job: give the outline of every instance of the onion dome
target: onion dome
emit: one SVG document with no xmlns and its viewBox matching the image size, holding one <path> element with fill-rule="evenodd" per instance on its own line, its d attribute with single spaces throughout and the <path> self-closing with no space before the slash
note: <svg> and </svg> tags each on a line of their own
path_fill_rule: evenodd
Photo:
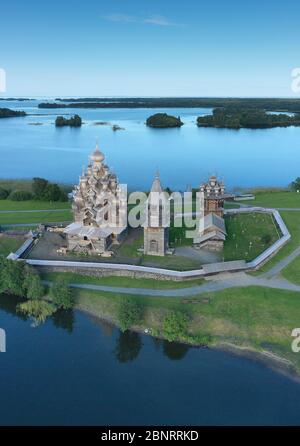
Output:
<svg viewBox="0 0 300 446">
<path fill-rule="evenodd" d="M 105 158 L 103 153 L 101 152 L 99 148 L 98 143 L 96 144 L 96 148 L 95 150 L 91 156 L 91 160 L 94 162 L 99 163 L 101 163 L 104 159 Z"/>
</svg>

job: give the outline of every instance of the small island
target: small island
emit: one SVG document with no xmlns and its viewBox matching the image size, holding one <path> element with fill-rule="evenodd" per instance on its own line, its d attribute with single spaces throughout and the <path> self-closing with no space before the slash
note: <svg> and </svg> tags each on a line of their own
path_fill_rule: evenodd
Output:
<svg viewBox="0 0 300 446">
<path fill-rule="evenodd" d="M 26 116 L 26 113 L 23 111 L 16 111 L 6 108 L 0 108 L 0 118 L 20 117 L 22 117 Z"/>
<path fill-rule="evenodd" d="M 146 125 L 155 128 L 165 128 L 176 127 L 180 127 L 184 124 L 183 123 L 180 118 L 181 117 L 176 117 L 169 115 L 165 113 L 156 113 L 148 118 L 146 121 Z"/>
<path fill-rule="evenodd" d="M 300 114 L 296 114 L 291 116 L 286 114 L 267 113 L 265 110 L 254 108 L 247 109 L 243 108 L 227 107 L 214 108 L 212 115 L 206 115 L 197 118 L 197 125 L 200 127 L 208 127 L 223 128 L 236 129 L 245 128 L 258 129 L 278 127 L 299 126 L 300 124 Z"/>
<path fill-rule="evenodd" d="M 57 116 L 55 123 L 55 126 L 58 127 L 68 126 L 73 127 L 80 127 L 82 124 L 82 120 L 80 116 L 77 114 L 70 118 L 65 118 L 62 116 Z"/>
</svg>

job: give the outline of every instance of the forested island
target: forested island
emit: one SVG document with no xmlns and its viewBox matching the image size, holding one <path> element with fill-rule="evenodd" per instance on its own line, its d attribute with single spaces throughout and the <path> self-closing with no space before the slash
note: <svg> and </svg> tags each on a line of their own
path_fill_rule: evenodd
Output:
<svg viewBox="0 0 300 446">
<path fill-rule="evenodd" d="M 95 97 L 93 98 L 57 98 L 55 102 L 45 102 L 39 104 L 39 108 L 129 108 L 211 108 L 226 107 L 253 108 L 268 111 L 300 112 L 300 98 L 291 99 L 275 98 L 203 98 L 191 97 L 169 98 L 165 97 L 153 98 L 107 98 Z"/>
<path fill-rule="evenodd" d="M 6 108 L 0 108 L 0 118 L 18 117 L 22 117 L 27 115 L 26 114 L 24 111 L 16 111 Z"/>
<path fill-rule="evenodd" d="M 0 98 L 0 101 L 18 101 L 22 102 L 27 101 L 31 101 L 34 99 L 26 98 L 15 98 L 12 97 L 8 98 Z"/>
<path fill-rule="evenodd" d="M 200 127 L 205 127 L 228 128 L 232 129 L 249 128 L 255 129 L 266 128 L 296 126 L 300 126 L 300 114 L 290 116 L 286 114 L 278 114 L 268 113 L 263 110 L 254 108 L 249 109 L 230 107 L 214 108 L 212 115 L 201 116 L 197 118 L 197 125 Z"/>
<path fill-rule="evenodd" d="M 62 116 L 57 116 L 55 123 L 55 126 L 58 127 L 68 126 L 73 127 L 80 127 L 82 124 L 82 120 L 80 116 L 77 114 L 70 118 L 65 118 Z"/>
<path fill-rule="evenodd" d="M 163 128 L 180 127 L 184 124 L 183 123 L 180 118 L 181 117 L 176 117 L 169 115 L 165 113 L 158 113 L 149 117 L 146 121 L 146 125 L 151 127 L 158 128 Z"/>
</svg>

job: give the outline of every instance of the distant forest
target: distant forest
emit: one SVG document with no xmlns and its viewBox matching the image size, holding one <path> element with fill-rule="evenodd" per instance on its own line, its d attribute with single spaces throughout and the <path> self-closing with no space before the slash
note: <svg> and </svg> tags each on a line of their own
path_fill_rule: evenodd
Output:
<svg viewBox="0 0 300 446">
<path fill-rule="evenodd" d="M 23 111 L 16 111 L 6 108 L 0 108 L 0 118 L 18 117 L 25 116 L 26 116 L 26 113 Z"/>
<path fill-rule="evenodd" d="M 291 116 L 284 114 L 273 114 L 267 113 L 263 110 L 259 109 L 249 109 L 228 107 L 226 108 L 217 108 L 213 110 L 213 114 L 204 116 L 198 117 L 197 122 L 198 126 L 208 127 L 227 128 L 235 129 L 246 128 L 255 128 L 253 129 L 262 128 L 282 127 L 293 126 L 300 126 L 300 114 L 298 114 Z"/>
<path fill-rule="evenodd" d="M 180 98 L 57 98 L 55 103 L 40 103 L 39 108 L 178 108 L 182 107 L 187 108 L 201 108 L 234 107 L 250 109 L 260 109 L 270 111 L 300 112 L 300 99 L 264 98 L 184 98 Z"/>
</svg>

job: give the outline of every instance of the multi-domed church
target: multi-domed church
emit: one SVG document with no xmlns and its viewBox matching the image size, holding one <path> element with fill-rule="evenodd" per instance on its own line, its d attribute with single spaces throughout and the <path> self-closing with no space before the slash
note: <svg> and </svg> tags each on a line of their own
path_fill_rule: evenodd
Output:
<svg viewBox="0 0 300 446">
<path fill-rule="evenodd" d="M 78 186 L 76 186 L 73 192 L 73 202 L 72 207 L 75 222 L 66 227 L 65 232 L 68 243 L 68 249 L 73 252 L 96 253 L 101 254 L 105 253 L 112 244 L 118 243 L 125 237 L 127 230 L 127 190 L 119 184 L 118 180 L 115 174 L 110 171 L 108 167 L 104 162 L 105 157 L 97 145 L 96 149 L 90 158 L 90 163 L 87 169 L 82 174 Z"/>
</svg>

